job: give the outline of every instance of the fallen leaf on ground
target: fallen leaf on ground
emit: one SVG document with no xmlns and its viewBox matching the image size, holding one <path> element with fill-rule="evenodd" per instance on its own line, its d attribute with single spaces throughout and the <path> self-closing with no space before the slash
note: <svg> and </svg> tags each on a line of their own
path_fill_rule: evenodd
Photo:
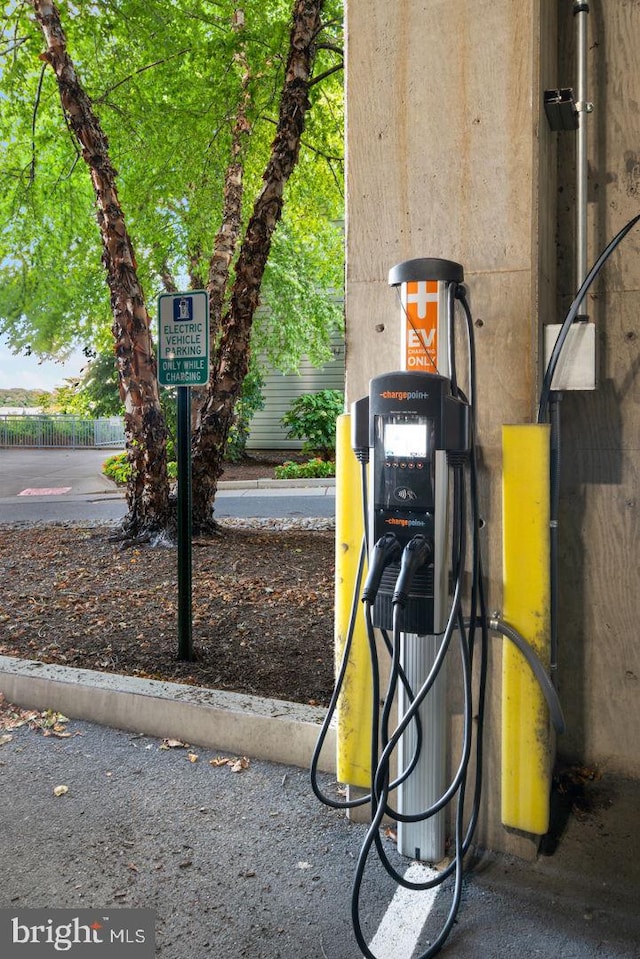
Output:
<svg viewBox="0 0 640 959">
<path fill-rule="evenodd" d="M 69 787 L 65 785 L 59 785 L 53 788 L 53 792 L 56 797 L 64 796 L 69 791 Z"/>
<path fill-rule="evenodd" d="M 240 772 L 248 768 L 250 764 L 250 760 L 246 757 L 217 757 L 209 761 L 209 764 L 215 767 L 226 766 L 233 772 Z"/>
<path fill-rule="evenodd" d="M 187 744 L 184 742 L 177 739 L 167 738 L 162 741 L 160 749 L 187 748 Z"/>
<path fill-rule="evenodd" d="M 7 734 L 0 736 L 0 746 L 1 746 L 9 742 L 13 739 L 12 735 L 8 734 Z"/>
<path fill-rule="evenodd" d="M 190 762 L 193 763 L 197 762 L 199 758 L 197 754 L 190 752 L 187 757 Z"/>
</svg>

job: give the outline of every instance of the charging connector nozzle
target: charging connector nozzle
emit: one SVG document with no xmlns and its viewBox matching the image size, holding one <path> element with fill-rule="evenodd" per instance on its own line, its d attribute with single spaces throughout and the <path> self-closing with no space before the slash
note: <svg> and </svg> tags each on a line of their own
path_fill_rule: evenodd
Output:
<svg viewBox="0 0 640 959">
<path fill-rule="evenodd" d="M 402 548 L 394 533 L 387 533 L 378 539 L 370 553 L 369 562 L 369 568 L 362 595 L 362 602 L 373 603 L 378 592 L 384 570 L 389 565 L 400 560 Z"/>
<path fill-rule="evenodd" d="M 392 599 L 392 604 L 398 604 L 405 607 L 409 597 L 409 592 L 413 578 L 417 570 L 433 561 L 433 541 L 420 534 L 413 537 L 405 547 L 402 555 L 400 572 L 397 579 Z"/>
</svg>

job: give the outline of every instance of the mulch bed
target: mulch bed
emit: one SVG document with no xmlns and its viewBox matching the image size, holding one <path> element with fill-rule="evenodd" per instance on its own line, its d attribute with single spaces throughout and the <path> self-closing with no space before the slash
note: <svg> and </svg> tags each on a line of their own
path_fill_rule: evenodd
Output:
<svg viewBox="0 0 640 959">
<path fill-rule="evenodd" d="M 0 654 L 95 670 L 181 682 L 304 703 L 327 704 L 333 685 L 333 620 L 334 538 L 331 532 L 261 530 L 226 528 L 216 538 L 196 541 L 193 548 L 193 633 L 195 662 L 178 660 L 177 611 L 177 559 L 175 547 L 141 545 L 129 546 L 110 540 L 110 526 L 41 525 L 0 527 Z"/>
</svg>

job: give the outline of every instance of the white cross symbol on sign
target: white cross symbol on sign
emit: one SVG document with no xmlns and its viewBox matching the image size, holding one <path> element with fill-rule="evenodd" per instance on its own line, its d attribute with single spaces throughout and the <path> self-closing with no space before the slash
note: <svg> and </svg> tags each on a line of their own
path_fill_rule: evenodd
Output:
<svg viewBox="0 0 640 959">
<path fill-rule="evenodd" d="M 425 319 L 427 311 L 427 304 L 430 302 L 438 302 L 438 293 L 427 293 L 427 283 L 424 281 L 417 281 L 417 292 L 413 293 L 407 293 L 407 304 L 412 303 L 417 304 L 417 315 L 419 319 Z"/>
</svg>

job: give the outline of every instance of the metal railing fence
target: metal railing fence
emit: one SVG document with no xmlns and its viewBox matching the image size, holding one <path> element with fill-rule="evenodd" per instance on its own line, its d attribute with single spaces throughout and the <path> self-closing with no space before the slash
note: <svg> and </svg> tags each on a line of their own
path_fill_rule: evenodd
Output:
<svg viewBox="0 0 640 959">
<path fill-rule="evenodd" d="M 122 448 L 125 444 L 124 424 L 121 417 L 106 417 L 93 419 L 72 415 L 57 415 L 36 414 L 32 415 L 0 414 L 0 447 L 47 448 Z"/>
</svg>

